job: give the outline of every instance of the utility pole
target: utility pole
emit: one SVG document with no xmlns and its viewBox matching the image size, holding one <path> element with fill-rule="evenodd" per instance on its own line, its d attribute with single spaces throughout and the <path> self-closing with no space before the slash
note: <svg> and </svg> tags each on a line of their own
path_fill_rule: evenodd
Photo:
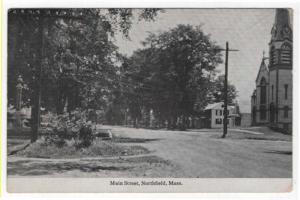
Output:
<svg viewBox="0 0 300 200">
<path fill-rule="evenodd" d="M 226 54 L 225 55 L 225 70 L 224 87 L 224 107 L 223 105 L 224 109 L 223 128 L 223 133 L 222 138 L 225 138 L 227 134 L 227 130 L 228 112 L 228 108 L 227 110 L 228 104 L 228 98 L 227 100 L 228 94 L 227 94 L 228 92 L 227 90 L 228 86 L 228 57 L 229 51 L 239 51 L 235 49 L 229 49 L 229 44 L 230 43 L 226 42 L 226 49 L 218 49 L 218 50 L 223 51 L 225 50 Z"/>
<path fill-rule="evenodd" d="M 226 42 L 226 47 L 225 64 L 225 70 L 224 87 L 224 110 L 223 114 L 224 112 L 223 127 L 223 133 L 222 138 L 225 138 L 227 134 L 227 126 L 228 118 L 228 114 L 227 103 L 228 105 L 227 99 L 228 94 L 227 96 L 227 94 L 228 90 L 227 92 L 228 76 L 228 50 L 229 52 L 228 42 Z"/>
</svg>

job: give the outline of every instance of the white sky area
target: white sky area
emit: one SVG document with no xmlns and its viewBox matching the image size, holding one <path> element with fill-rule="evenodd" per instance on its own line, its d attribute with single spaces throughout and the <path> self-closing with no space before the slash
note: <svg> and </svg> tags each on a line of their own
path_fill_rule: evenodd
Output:
<svg viewBox="0 0 300 200">
<path fill-rule="evenodd" d="M 255 81 L 260 65 L 264 50 L 268 58 L 269 50 L 268 46 L 271 36 L 271 31 L 275 18 L 275 9 L 165 9 L 165 13 L 160 13 L 156 20 L 152 22 L 139 21 L 135 18 L 130 31 L 130 40 L 123 38 L 121 34 L 116 36 L 116 44 L 119 48 L 120 52 L 129 56 L 136 50 L 143 47 L 141 43 L 148 36 L 149 32 L 158 33 L 175 27 L 179 24 L 202 25 L 203 32 L 211 35 L 211 40 L 215 41 L 224 48 L 227 40 L 230 48 L 238 49 L 239 52 L 229 52 L 229 72 L 228 79 L 236 88 L 238 92 L 237 100 L 240 106 L 241 112 L 245 112 L 250 113 L 251 107 L 250 97 L 255 87 Z M 216 70 L 224 71 L 224 63 L 218 66 Z"/>
</svg>

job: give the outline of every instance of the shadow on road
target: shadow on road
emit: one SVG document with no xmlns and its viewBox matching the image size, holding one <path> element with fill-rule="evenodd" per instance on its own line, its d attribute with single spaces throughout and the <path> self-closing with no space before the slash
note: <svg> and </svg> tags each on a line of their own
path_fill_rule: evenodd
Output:
<svg viewBox="0 0 300 200">
<path fill-rule="evenodd" d="M 113 142 L 118 143 L 145 143 L 149 142 L 158 141 L 162 139 L 153 139 L 137 138 L 122 137 L 118 137 L 116 138 L 115 139 L 114 137 Z"/>
<path fill-rule="evenodd" d="M 55 159 L 35 160 L 12 160 L 8 162 L 8 176 L 42 176 L 40 175 L 49 176 L 56 175 L 60 174 L 85 177 L 89 173 L 93 173 L 93 176 L 102 177 L 108 177 L 113 176 L 117 174 L 126 177 L 168 177 L 172 175 L 174 176 L 177 174 L 176 170 L 178 170 L 177 166 L 176 166 L 169 161 L 157 156 L 151 155 L 146 156 L 126 157 L 120 157 L 116 159 L 105 159 L 90 161 L 92 160 L 85 161 L 81 160 L 75 161 L 60 161 Z"/>
<path fill-rule="evenodd" d="M 130 169 L 131 167 L 117 166 L 119 167 L 113 166 L 102 166 L 98 164 L 94 163 L 85 163 L 67 162 L 51 163 L 47 162 L 41 163 L 36 163 L 38 162 L 33 163 L 30 161 L 17 161 L 9 164 L 8 175 L 34 176 L 45 175 L 50 175 L 54 173 L 63 173 L 69 171 L 78 170 L 81 172 L 97 172 L 102 170 L 117 171 L 122 171 Z"/>
<path fill-rule="evenodd" d="M 266 153 L 272 153 L 277 154 L 288 155 L 292 155 L 292 151 L 282 151 L 274 150 L 271 150 L 263 152 Z"/>
</svg>

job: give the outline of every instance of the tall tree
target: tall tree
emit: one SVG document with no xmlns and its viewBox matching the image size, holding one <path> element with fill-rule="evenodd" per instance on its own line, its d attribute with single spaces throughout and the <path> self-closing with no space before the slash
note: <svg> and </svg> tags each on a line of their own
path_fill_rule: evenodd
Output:
<svg viewBox="0 0 300 200">
<path fill-rule="evenodd" d="M 85 95 L 85 90 L 89 90 L 96 85 L 86 84 L 98 80 L 106 83 L 104 87 L 110 87 L 109 84 L 115 76 L 116 69 L 114 63 L 118 55 L 117 48 L 113 43 L 112 37 L 118 32 L 122 32 L 127 38 L 133 17 L 137 17 L 141 20 L 153 20 L 161 9 L 55 9 L 11 9 L 8 14 L 8 42 L 8 52 L 9 57 L 8 68 L 8 97 L 9 103 L 14 104 L 16 77 L 22 75 L 28 89 L 24 96 L 24 102 L 32 103 L 33 84 L 35 80 L 34 74 L 37 68 L 37 58 L 40 52 L 40 41 L 36 39 L 38 36 L 38 24 L 40 19 L 43 19 L 44 24 L 43 29 L 43 44 L 44 54 L 42 60 L 43 67 L 42 101 L 42 105 L 49 109 L 55 107 L 60 113 L 68 98 L 69 109 L 73 109 L 81 101 L 80 94 Z M 74 98 L 71 95 L 78 96 Z M 76 102 L 72 102 L 73 98 Z"/>
<path fill-rule="evenodd" d="M 188 25 L 180 25 L 168 31 L 158 34 L 150 34 L 148 38 L 144 41 L 144 49 L 135 52 L 131 58 L 133 67 L 136 71 L 133 76 L 140 77 L 141 88 L 136 89 L 135 93 L 141 94 L 139 98 L 142 98 L 143 106 L 151 108 L 159 119 L 168 120 L 168 124 L 174 126 L 178 120 L 181 121 L 180 128 L 185 129 L 189 117 L 194 114 L 196 104 L 201 107 L 205 107 L 206 100 L 209 90 L 210 76 L 213 76 L 217 65 L 222 62 L 220 53 L 218 49 L 220 49 L 202 30 L 199 26 L 195 27 Z"/>
<path fill-rule="evenodd" d="M 23 95 L 33 107 L 33 131 L 36 135 L 39 122 L 39 107 L 41 105 L 49 109 L 56 107 L 56 112 L 61 113 L 65 104 L 67 104 L 69 112 L 77 106 L 83 107 L 87 109 L 91 108 L 95 109 L 106 105 L 100 104 L 104 101 L 107 105 L 107 95 L 109 97 L 111 88 L 113 88 L 116 69 L 114 63 L 117 56 L 117 47 L 111 42 L 115 32 L 122 31 L 126 37 L 129 31 L 134 14 L 133 9 L 13 9 L 8 12 L 9 23 L 13 23 L 9 27 L 9 42 L 8 46 L 9 58 L 8 72 L 9 102 L 14 102 L 14 95 L 16 79 L 14 76 L 23 75 L 25 82 L 29 85 L 28 90 L 28 95 Z M 152 20 L 156 15 L 159 9 L 140 9 L 138 15 L 141 19 Z M 18 60 L 18 63 L 14 61 L 18 55 L 22 58 Z M 36 140 L 35 136 L 32 141 Z M 23 26 L 23 29 L 18 26 Z"/>
</svg>

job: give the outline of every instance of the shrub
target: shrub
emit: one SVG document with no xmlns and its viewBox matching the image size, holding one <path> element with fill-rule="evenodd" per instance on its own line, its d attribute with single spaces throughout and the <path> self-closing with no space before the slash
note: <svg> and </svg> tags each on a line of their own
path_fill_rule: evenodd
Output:
<svg viewBox="0 0 300 200">
<path fill-rule="evenodd" d="M 70 113 L 64 113 L 60 115 L 54 115 L 49 119 L 49 123 L 47 123 L 45 134 L 45 144 L 54 144 L 59 147 L 62 147 L 71 140 L 75 141 L 74 144 L 77 148 L 83 148 L 90 146 L 94 138 L 93 136 L 95 129 L 94 130 L 92 122 L 88 121 L 87 122 L 86 111 L 81 111 L 80 109 L 76 109 L 76 110 Z"/>
<path fill-rule="evenodd" d="M 85 147 L 86 147 L 90 146 L 93 140 L 94 139 L 92 130 L 91 125 L 87 124 L 86 124 L 82 126 L 79 131 L 79 139 L 81 142 L 79 144 L 78 148 Z"/>
</svg>

